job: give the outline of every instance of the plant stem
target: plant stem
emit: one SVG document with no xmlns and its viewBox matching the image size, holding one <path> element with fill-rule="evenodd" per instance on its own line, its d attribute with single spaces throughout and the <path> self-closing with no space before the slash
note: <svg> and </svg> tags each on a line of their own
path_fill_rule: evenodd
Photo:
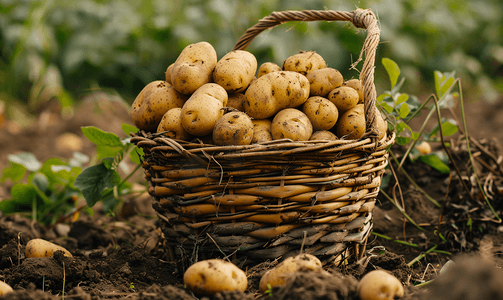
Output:
<svg viewBox="0 0 503 300">
<path fill-rule="evenodd" d="M 133 171 L 132 171 L 122 180 L 121 181 L 117 186 L 117 188 L 121 187 L 124 183 L 132 177 L 132 176 L 141 166 L 142 165 L 138 164 Z M 107 197 L 114 193 L 113 189 L 106 192 L 102 195 L 102 199 Z"/>
<path fill-rule="evenodd" d="M 417 262 L 426 256 L 426 254 L 430 253 L 436 249 L 437 247 L 437 245 L 434 245 L 433 247 L 428 250 L 424 253 L 422 253 L 407 264 L 410 267 L 415 263 Z"/>
<path fill-rule="evenodd" d="M 423 228 L 416 223 L 401 207 L 397 205 L 395 201 L 386 193 L 382 190 L 379 192 L 384 195 L 398 210 L 402 213 L 407 220 L 417 228 L 422 231 L 424 231 L 424 228 Z"/>
</svg>

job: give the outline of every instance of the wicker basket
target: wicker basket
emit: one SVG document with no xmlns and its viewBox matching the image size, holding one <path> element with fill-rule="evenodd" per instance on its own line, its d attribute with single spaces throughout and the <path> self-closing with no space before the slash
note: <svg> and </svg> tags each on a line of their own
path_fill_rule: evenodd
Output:
<svg viewBox="0 0 503 300">
<path fill-rule="evenodd" d="M 245 264 L 294 255 L 302 251 L 316 255 L 325 261 L 332 261 L 352 255 L 359 257 L 363 251 L 372 226 L 372 213 L 385 167 L 388 161 L 387 147 L 394 143 L 394 134 L 387 133 L 383 139 L 379 140 L 375 116 L 376 93 L 374 83 L 374 69 L 375 55 L 380 33 L 375 16 L 370 10 L 357 9 L 351 12 L 325 11 L 298 11 L 276 12 L 262 19 L 242 36 L 233 49 L 245 49 L 257 34 L 264 30 L 288 21 L 347 21 L 368 31 L 359 62 L 366 55 L 360 77 L 364 88 L 367 131 L 361 139 L 351 140 L 294 142 L 289 140 L 276 140 L 271 142 L 244 146 L 217 146 L 205 144 L 201 141 L 185 142 L 141 131 L 132 135 L 131 141 L 144 150 L 143 166 L 153 200 L 153 206 L 161 220 L 166 245 L 173 261 L 177 261 L 183 269 L 198 260 L 214 257 L 232 257 L 236 263 Z"/>
</svg>

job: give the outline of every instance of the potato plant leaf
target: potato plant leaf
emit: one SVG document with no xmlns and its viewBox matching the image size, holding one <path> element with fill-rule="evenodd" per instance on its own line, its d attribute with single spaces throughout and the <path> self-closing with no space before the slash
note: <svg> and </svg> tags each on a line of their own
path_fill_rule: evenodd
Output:
<svg viewBox="0 0 503 300">
<path fill-rule="evenodd" d="M 449 119 L 441 124 L 441 128 L 443 136 L 449 136 L 454 134 L 457 133 L 458 129 L 457 125 L 455 121 L 451 119 Z"/>
<path fill-rule="evenodd" d="M 12 182 L 17 182 L 21 180 L 22 180 L 25 175 L 27 170 L 23 165 L 12 162 L 11 163 L 11 167 L 7 168 L 4 169 L 2 173 L 4 173 L 2 175 L 1 182 L 5 182 L 7 179 L 11 179 Z"/>
<path fill-rule="evenodd" d="M 444 163 L 436 153 L 431 153 L 433 154 L 423 155 L 418 157 L 418 160 L 430 166 L 436 170 L 443 174 L 449 174 L 450 170 L 448 166 Z"/>
<path fill-rule="evenodd" d="M 122 123 L 121 126 L 122 130 L 128 137 L 131 132 L 133 133 L 137 133 L 139 130 L 138 128 L 132 125 L 126 123 Z"/>
<path fill-rule="evenodd" d="M 400 74 L 400 70 L 397 64 L 392 60 L 388 58 L 382 58 L 382 63 L 386 70 L 389 76 L 391 84 L 391 88 L 393 89 L 397 82 L 399 74 Z"/>
<path fill-rule="evenodd" d="M 10 155 L 8 156 L 8 160 L 13 163 L 16 163 L 25 167 L 28 171 L 32 172 L 36 172 L 42 167 L 42 163 L 36 158 L 34 154 L 28 152 L 24 152 L 16 155 Z"/>
<path fill-rule="evenodd" d="M 410 111 L 409 106 L 408 107 L 407 103 L 402 103 L 402 104 L 399 109 L 399 114 L 402 119 L 406 118 Z"/>
<path fill-rule="evenodd" d="M 104 189 L 113 187 L 117 181 L 118 177 L 120 182 L 120 175 L 116 171 L 108 169 L 103 163 L 87 168 L 78 175 L 75 181 L 74 186 L 80 189 L 83 195 L 86 200 L 87 205 L 91 207 L 95 205 L 101 198 Z"/>
<path fill-rule="evenodd" d="M 94 143 L 98 146 L 117 147 L 123 147 L 123 144 L 120 139 L 116 134 L 104 131 L 98 128 L 91 126 L 81 127 L 83 133 L 90 141 Z"/>
</svg>

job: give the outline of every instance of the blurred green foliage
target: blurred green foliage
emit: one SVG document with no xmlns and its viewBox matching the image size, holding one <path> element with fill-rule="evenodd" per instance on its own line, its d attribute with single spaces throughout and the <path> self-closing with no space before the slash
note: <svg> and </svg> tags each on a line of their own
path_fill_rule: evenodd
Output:
<svg viewBox="0 0 503 300">
<path fill-rule="evenodd" d="M 45 101 L 54 97 L 60 100 L 63 108 L 72 106 L 75 100 L 92 89 L 114 89 L 130 102 L 143 87 L 151 81 L 164 78 L 164 72 L 186 45 L 204 40 L 212 44 L 220 57 L 230 50 L 240 36 L 260 19 L 275 11 L 308 9 L 352 11 L 357 7 L 372 9 L 378 17 L 381 28 L 381 43 L 378 49 L 378 58 L 390 57 L 400 65 L 403 75 L 410 80 L 406 83 L 409 91 L 419 95 L 434 92 L 424 88 L 433 84 L 433 70 L 454 70 L 464 83 L 464 87 L 477 99 L 496 100 L 502 90 L 503 36 L 502 28 L 503 3 L 499 0 L 380 0 L 341 1 L 337 0 L 290 1 L 282 0 L 250 0 L 244 1 L 220 0 L 0 0 L 0 101 L 18 100 L 26 104 L 32 112 Z M 270 60 L 281 65 L 285 58 L 302 50 L 314 50 L 321 54 L 330 66 L 339 69 L 347 78 L 359 76 L 355 70 L 349 71 L 350 64 L 357 59 L 366 33 L 341 22 L 288 22 L 258 36 L 248 49 L 257 56 L 259 64 Z M 379 94 L 389 84 L 384 68 L 376 62 L 376 83 Z"/>
</svg>

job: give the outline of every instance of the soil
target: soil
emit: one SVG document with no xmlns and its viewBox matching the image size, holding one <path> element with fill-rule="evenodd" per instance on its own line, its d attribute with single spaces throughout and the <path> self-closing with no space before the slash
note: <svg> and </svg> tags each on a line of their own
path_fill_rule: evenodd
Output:
<svg viewBox="0 0 503 300">
<path fill-rule="evenodd" d="M 374 211 L 374 233 L 368 241 L 366 258 L 360 261 L 350 261 L 338 266 L 328 264 L 323 267 L 328 273 L 300 272 L 291 277 L 286 286 L 273 288 L 268 294 L 261 295 L 257 286 L 261 276 L 277 264 L 278 260 L 262 262 L 246 269 L 249 285 L 246 293 L 228 292 L 216 294 L 211 299 L 359 299 L 355 290 L 361 277 L 375 268 L 390 271 L 405 287 L 404 299 L 503 299 L 503 280 L 501 255 L 503 248 L 503 228 L 479 191 L 473 172 L 469 167 L 466 144 L 460 139 L 450 139 L 453 158 L 463 178 L 464 186 L 455 172 L 445 175 L 420 162 L 406 162 L 403 168 L 422 190 L 439 202 L 440 207 L 434 205 L 399 171 L 395 163 L 391 162 L 395 175 L 389 172 L 390 181 L 379 196 L 379 204 Z M 192 293 L 184 288 L 183 277 L 163 246 L 164 237 L 160 229 L 162 220 L 158 218 L 151 206 L 150 196 L 146 193 L 138 197 L 127 199 L 116 214 L 104 214 L 99 203 L 93 207 L 94 217 L 81 212 L 79 220 L 45 227 L 22 215 L 5 215 L 0 212 L 0 278 L 15 290 L 1 299 L 168 299 L 197 299 Z M 70 158 L 75 149 L 92 157 L 94 145 L 83 137 L 80 127 L 93 125 L 124 137 L 120 123 L 131 123 L 125 106 L 112 96 L 99 92 L 87 96 L 77 108 L 73 117 L 62 119 L 56 106 L 48 105 L 30 127 L 21 128 L 12 122 L 6 121 L 0 124 L 0 169 L 8 166 L 7 155 L 25 151 L 33 152 L 40 162 L 52 157 Z M 493 129 L 500 128 L 501 121 L 496 114 L 503 104 L 503 99 L 496 103 L 465 103 L 468 130 L 473 140 L 470 145 L 481 182 L 496 213 L 503 216 L 501 157 L 499 142 L 503 137 L 503 132 Z M 74 257 L 64 257 L 61 251 L 48 258 L 26 258 L 24 252 L 27 242 L 34 238 L 42 238 L 63 246 L 72 253 Z M 70 132 L 81 139 L 75 144 L 58 143 L 58 137 Z M 419 227 L 412 225 L 383 193 L 396 201 Z M 6 181 L 0 188 L 0 200 L 8 198 L 12 183 Z M 399 158 L 404 149 L 396 144 L 392 150 Z M 141 176 L 131 180 L 143 181 Z"/>
</svg>

